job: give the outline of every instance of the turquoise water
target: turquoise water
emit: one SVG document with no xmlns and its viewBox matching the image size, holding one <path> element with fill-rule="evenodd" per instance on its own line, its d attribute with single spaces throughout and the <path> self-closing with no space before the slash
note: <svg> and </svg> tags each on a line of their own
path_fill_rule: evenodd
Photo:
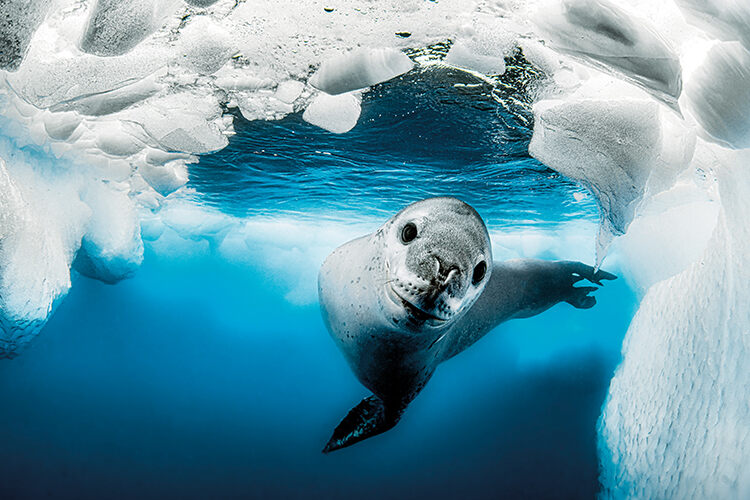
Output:
<svg viewBox="0 0 750 500">
<path fill-rule="evenodd" d="M 236 224 L 263 222 L 256 231 L 234 238 L 232 230 L 223 244 L 181 239 L 169 231 L 156 242 L 147 243 L 144 265 L 134 278 L 112 286 L 74 275 L 74 287 L 35 342 L 18 358 L 0 363 L 0 464 L 0 498 L 457 498 L 593 498 L 597 492 L 596 423 L 635 303 L 634 295 L 621 278 L 597 292 L 598 306 L 582 312 L 563 303 L 535 318 L 507 322 L 464 353 L 444 364 L 392 431 L 326 456 L 319 452 L 339 420 L 368 393 L 353 376 L 325 330 L 314 293 L 316 269 L 327 251 L 345 242 L 344 235 L 361 228 L 369 231 L 405 204 L 426 196 L 451 194 L 475 205 L 502 246 L 495 255 L 532 254 L 551 259 L 560 253 L 591 258 L 597 209 L 588 196 L 577 202 L 584 189 L 527 157 L 529 111 L 502 107 L 475 81 L 440 71 L 415 74 L 377 87 L 365 96 L 360 124 L 350 133 L 338 137 L 305 124 L 297 114 L 278 122 L 251 123 L 236 119 L 237 134 L 225 150 L 204 157 L 191 171 L 187 203 L 229 215 Z M 315 241 L 316 251 L 307 251 L 306 241 Z"/>
</svg>

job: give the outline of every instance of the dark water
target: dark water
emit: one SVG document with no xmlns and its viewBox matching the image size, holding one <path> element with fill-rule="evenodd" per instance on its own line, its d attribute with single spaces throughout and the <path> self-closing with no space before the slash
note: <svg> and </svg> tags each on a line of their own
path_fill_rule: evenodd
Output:
<svg viewBox="0 0 750 500">
<path fill-rule="evenodd" d="M 290 301 L 289 288 L 296 275 L 311 290 L 319 260 L 287 242 L 275 249 L 273 238 L 246 242 L 254 256 L 238 260 L 203 241 L 186 241 L 173 237 L 148 246 L 144 265 L 135 278 L 112 286 L 76 276 L 73 289 L 34 344 L 17 359 L 0 362 L 0 498 L 492 498 L 593 498 L 597 492 L 596 423 L 636 299 L 621 279 L 598 291 L 599 305 L 585 312 L 562 304 L 535 318 L 508 322 L 463 353 L 442 366 L 394 430 L 329 456 L 319 452 L 341 418 L 367 394 L 351 373 L 324 328 L 315 299 Z M 443 75 L 414 76 L 376 88 L 364 101 L 361 123 L 349 134 L 337 136 L 312 128 L 295 115 L 276 123 L 237 123 L 238 134 L 226 150 L 206 157 L 191 171 L 192 202 L 250 221 L 261 215 L 282 221 L 297 216 L 314 236 L 319 218 L 345 227 L 351 217 L 377 221 L 416 198 L 452 193 L 477 206 L 493 231 L 532 227 L 556 239 L 562 223 L 597 218 L 589 199 L 577 203 L 572 195 L 582 190 L 526 156 L 529 132 L 513 114 Z M 345 241 L 317 243 L 331 248 Z"/>
<path fill-rule="evenodd" d="M 467 351 L 442 366 L 393 431 L 328 456 L 319 453 L 334 427 L 352 405 L 366 395 L 336 350 L 319 319 L 317 305 L 292 306 L 273 293 L 275 280 L 258 269 L 221 262 L 204 252 L 175 261 L 151 253 L 137 278 L 111 287 L 81 277 L 44 332 L 23 356 L 0 365 L 1 412 L 0 493 L 1 498 L 407 498 L 415 495 L 438 498 L 592 498 L 598 488 L 595 448 L 595 424 L 617 356 L 617 347 L 631 311 L 622 306 L 633 300 L 621 281 L 607 286 L 595 308 L 584 312 L 562 304 L 535 318 L 507 323 Z"/>
<path fill-rule="evenodd" d="M 510 225 L 529 224 L 537 225 L 582 219 L 596 220 L 596 206 L 590 198 L 579 202 L 573 198 L 573 193 L 586 193 L 582 188 L 529 157 L 528 144 L 531 137 L 529 110 L 518 106 L 506 110 L 491 98 L 490 85 L 467 74 L 442 67 L 412 72 L 394 81 L 375 87 L 365 94 L 359 123 L 351 132 L 340 135 L 332 134 L 304 122 L 298 113 L 276 122 L 235 121 L 237 134 L 223 151 L 205 157 L 191 169 L 191 187 L 197 190 L 200 202 L 237 216 L 287 213 L 331 216 L 373 214 L 387 218 L 408 203 L 430 196 L 447 195 L 458 196 L 471 204 L 493 223 Z"/>
</svg>

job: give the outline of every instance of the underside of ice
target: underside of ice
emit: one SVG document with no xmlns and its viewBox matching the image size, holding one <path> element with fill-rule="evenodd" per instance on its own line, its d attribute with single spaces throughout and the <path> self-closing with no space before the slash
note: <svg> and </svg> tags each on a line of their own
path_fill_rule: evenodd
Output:
<svg viewBox="0 0 750 500">
<path fill-rule="evenodd" d="M 82 236 L 84 222 L 89 214 L 87 207 L 76 197 L 75 187 L 68 183 L 42 182 L 31 181 L 34 185 L 28 185 L 32 172 L 29 165 L 20 160 L 12 173 L 4 161 L 0 160 L 0 326 L 3 334 L 0 338 L 0 358 L 12 355 L 33 337 L 43 325 L 58 300 L 70 287 L 70 268 L 76 243 Z M 57 204 L 63 202 L 67 209 L 63 212 L 57 211 Z"/>
<path fill-rule="evenodd" d="M 693 23 L 720 40 L 727 41 L 741 41 L 750 51 L 750 29 L 750 4 L 743 0 L 675 0 L 689 22 Z"/>
<path fill-rule="evenodd" d="M 681 66 L 678 56 L 647 20 L 635 18 L 626 11 L 606 0 L 564 0 L 544 4 L 539 10 L 535 20 L 552 43 L 552 47 L 603 69 L 614 72 L 640 86 L 670 106 L 676 107 L 682 88 Z"/>
<path fill-rule="evenodd" d="M 707 135 L 713 140 L 732 148 L 750 148 L 750 52 L 737 42 L 725 42 L 712 47 L 703 63 L 695 73 L 686 90 L 691 110 Z"/>
<path fill-rule="evenodd" d="M 5 0 L 2 5 L 2 12 L 0 12 L 0 69 L 16 70 L 26 54 L 33 35 L 49 9 L 50 2 L 43 0 Z"/>
<path fill-rule="evenodd" d="M 407 72 L 413 67 L 413 63 L 403 52 L 390 48 L 382 49 L 358 49 L 350 53 L 342 55 L 326 60 L 315 74 L 310 78 L 309 83 L 316 88 L 328 94 L 335 95 L 361 89 L 393 78 Z"/>
<path fill-rule="evenodd" d="M 160 26 L 160 15 L 167 12 L 176 4 L 176 0 L 133 0 L 126 2 L 119 0 L 97 0 L 91 12 L 81 42 L 81 49 L 86 52 L 101 56 L 121 55 L 132 49 Z"/>
<path fill-rule="evenodd" d="M 312 124 L 334 133 L 345 133 L 352 129 L 356 124 L 361 111 L 360 98 L 354 93 L 350 93 L 335 95 L 331 95 L 324 93 L 320 93 L 310 104 L 303 114 L 303 119 Z"/>
<path fill-rule="evenodd" d="M 529 148 L 530 154 L 545 164 L 566 176 L 579 181 L 588 187 L 600 202 L 602 220 L 597 247 L 597 260 L 600 264 L 612 239 L 626 232 L 647 189 L 650 180 L 654 191 L 669 187 L 675 179 L 675 175 L 685 168 L 692 155 L 694 143 L 689 134 L 683 139 L 677 132 L 664 139 L 659 109 L 654 101 L 642 100 L 587 99 L 542 101 L 535 106 L 535 129 Z M 678 152 L 669 150 L 680 147 Z M 665 165 L 665 159 L 672 161 Z"/>
<path fill-rule="evenodd" d="M 0 67 L 12 71 L 0 71 L 0 106 L 3 130 L 10 142 L 0 144 L 0 157 L 6 160 L 0 274 L 2 282 L 1 355 L 10 356 L 39 330 L 70 285 L 70 270 L 110 283 L 133 275 L 143 257 L 142 235 L 157 239 L 160 233 L 159 210 L 188 182 L 188 167 L 199 155 L 224 148 L 233 132 L 234 108 L 247 119 L 277 119 L 299 111 L 307 121 L 339 134 L 354 128 L 360 113 L 361 90 L 404 73 L 415 65 L 404 51 L 449 39 L 466 20 L 455 15 L 468 7 L 459 0 L 439 3 L 411 1 L 380 5 L 366 3 L 329 9 L 315 2 L 303 5 L 293 0 L 250 2 L 195 0 L 57 0 L 46 2 L 6 1 L 0 20 Z M 36 196 L 53 185 L 69 186 L 51 198 Z M 22 153 L 29 146 L 35 153 Z"/>
</svg>

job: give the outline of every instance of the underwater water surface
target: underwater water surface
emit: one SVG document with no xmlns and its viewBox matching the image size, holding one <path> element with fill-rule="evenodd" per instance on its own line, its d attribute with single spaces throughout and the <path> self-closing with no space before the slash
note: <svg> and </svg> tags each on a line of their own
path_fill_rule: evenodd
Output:
<svg viewBox="0 0 750 500">
<path fill-rule="evenodd" d="M 230 227 L 225 241 L 183 238 L 169 232 L 146 246 L 145 262 L 134 278 L 111 286 L 76 275 L 72 291 L 31 346 L 18 358 L 0 363 L 0 464 L 0 498 L 593 498 L 599 489 L 596 447 L 597 421 L 637 299 L 621 278 L 596 293 L 599 303 L 592 310 L 577 310 L 563 303 L 534 318 L 507 322 L 465 352 L 441 366 L 394 430 L 327 456 L 320 451 L 340 419 L 368 393 L 354 377 L 324 327 L 314 293 L 317 269 L 326 253 L 347 240 L 336 237 L 362 227 L 371 231 L 402 206 L 427 196 L 454 195 L 476 207 L 497 243 L 494 256 L 529 255 L 550 259 L 564 255 L 591 262 L 597 211 L 584 189 L 528 157 L 529 125 L 522 110 L 515 113 L 482 94 L 481 82 L 452 73 L 417 72 L 376 87 L 365 95 L 359 125 L 349 134 L 334 135 L 307 124 L 296 114 L 277 122 L 247 122 L 237 117 L 231 145 L 193 165 L 184 203 L 240 223 L 262 222 L 261 228 L 227 251 L 233 235 Z M 325 226 L 327 234 L 314 253 L 303 248 Z"/>
</svg>

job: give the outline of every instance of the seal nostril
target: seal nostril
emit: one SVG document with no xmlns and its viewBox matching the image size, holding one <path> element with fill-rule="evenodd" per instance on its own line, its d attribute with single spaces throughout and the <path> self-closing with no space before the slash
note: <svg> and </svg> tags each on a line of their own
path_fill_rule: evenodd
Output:
<svg viewBox="0 0 750 500">
<path fill-rule="evenodd" d="M 454 274 L 459 272 L 458 266 L 448 264 L 443 261 L 437 256 L 433 256 L 436 262 L 436 275 L 437 281 L 444 283 Z"/>
</svg>

